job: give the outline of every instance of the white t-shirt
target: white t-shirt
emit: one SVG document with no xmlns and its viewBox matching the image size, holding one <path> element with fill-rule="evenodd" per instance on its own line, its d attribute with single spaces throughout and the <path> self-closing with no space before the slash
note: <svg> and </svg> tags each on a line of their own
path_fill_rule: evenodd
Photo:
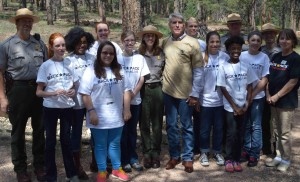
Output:
<svg viewBox="0 0 300 182">
<path fill-rule="evenodd" d="M 199 44 L 201 49 L 201 52 L 204 53 L 206 49 L 206 42 L 200 39 L 198 39 Z"/>
<path fill-rule="evenodd" d="M 217 85 L 220 86 L 225 87 L 231 97 L 236 105 L 239 107 L 243 107 L 246 101 L 247 91 L 247 85 L 252 83 L 258 79 L 256 75 L 252 69 L 251 65 L 242 61 L 239 62 L 235 64 L 231 64 L 230 62 L 224 62 L 222 66 L 220 68 L 217 80 Z M 230 104 L 224 96 L 223 97 L 224 109 L 229 112 L 233 112 L 233 109 Z"/>
<path fill-rule="evenodd" d="M 95 41 L 91 48 L 87 51 L 88 53 L 94 55 L 96 58 L 97 56 L 97 52 L 100 45 L 98 41 Z M 120 47 L 117 43 L 110 41 L 114 46 L 116 50 L 116 54 L 119 55 L 123 53 L 122 49 Z"/>
<path fill-rule="evenodd" d="M 90 117 L 88 112 L 86 115 L 86 124 L 88 128 L 108 129 L 122 127 L 124 124 L 123 115 L 122 117 L 123 111 L 123 95 L 126 88 L 124 79 L 118 81 L 115 76 L 112 72 L 110 68 L 106 67 L 105 70 L 108 78 L 97 78 L 94 71 L 94 67 L 90 65 L 85 71 L 82 77 L 79 89 L 79 93 L 91 96 L 92 102 L 98 117 L 99 122 L 97 126 L 90 124 Z M 121 69 L 121 74 L 123 78 L 125 77 Z"/>
<path fill-rule="evenodd" d="M 229 56 L 225 53 L 219 50 L 218 54 L 214 55 L 209 54 L 208 64 L 205 63 L 204 70 L 203 78 L 202 82 L 203 86 L 203 94 L 200 94 L 200 97 L 199 97 L 201 105 L 205 107 L 216 107 L 221 106 L 223 105 L 223 101 L 222 99 L 223 95 L 220 88 L 218 87 L 217 86 L 217 78 L 219 71 L 220 66 L 224 63 L 224 62 L 229 60 Z"/>
<path fill-rule="evenodd" d="M 39 69 L 37 77 L 37 83 L 44 83 L 45 87 L 44 91 L 49 92 L 54 92 L 59 89 L 69 90 L 70 89 L 75 85 L 73 84 L 79 80 L 79 79 L 75 73 L 74 72 L 74 68 L 70 60 L 64 59 L 64 60 L 60 62 L 54 61 L 50 59 L 43 63 Z M 70 108 L 70 106 L 65 103 L 59 101 L 59 96 L 51 96 L 49 97 L 45 97 L 43 100 L 43 105 L 44 107 L 53 108 Z"/>
<path fill-rule="evenodd" d="M 75 87 L 76 93 L 76 97 L 74 98 L 75 104 L 74 109 L 80 109 L 85 108 L 84 103 L 83 105 L 82 97 L 78 92 L 80 81 L 85 70 L 85 69 L 91 65 L 93 65 L 96 58 L 92 55 L 88 53 L 86 53 L 83 55 L 77 55 L 73 53 L 70 54 L 70 55 L 65 58 L 66 59 L 71 61 L 74 67 L 75 74 L 78 76 L 79 80 L 79 84 L 76 84 Z"/>
<path fill-rule="evenodd" d="M 128 82 L 130 86 L 130 90 L 134 90 L 140 79 L 142 77 L 146 75 L 150 74 L 150 72 L 145 59 L 142 55 L 138 54 L 134 54 L 133 56 L 129 56 L 129 57 L 121 55 L 118 55 L 118 61 L 120 65 L 121 63 L 122 68 L 124 71 L 128 80 Z M 140 92 L 138 92 L 136 96 L 131 100 L 131 105 L 139 105 L 141 102 Z"/>
<path fill-rule="evenodd" d="M 255 87 L 261 79 L 269 74 L 270 61 L 268 56 L 265 53 L 261 52 L 257 53 L 259 54 L 253 55 L 249 54 L 249 52 L 247 51 L 243 51 L 240 56 L 240 60 L 250 64 L 253 70 L 258 78 L 258 80 L 253 83 L 253 87 Z M 257 94 L 254 98 L 255 99 L 259 99 L 264 97 L 265 95 L 265 91 L 263 90 Z"/>
</svg>

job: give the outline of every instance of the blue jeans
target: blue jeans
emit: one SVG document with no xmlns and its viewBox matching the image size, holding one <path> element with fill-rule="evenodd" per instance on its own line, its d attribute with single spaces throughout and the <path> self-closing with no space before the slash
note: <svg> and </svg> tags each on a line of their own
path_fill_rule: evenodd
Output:
<svg viewBox="0 0 300 182">
<path fill-rule="evenodd" d="M 79 152 L 80 150 L 81 143 L 82 131 L 83 121 L 86 110 L 85 108 L 83 109 L 73 109 L 73 116 L 71 132 L 72 152 Z"/>
<path fill-rule="evenodd" d="M 183 146 L 182 155 L 182 161 L 193 161 L 193 149 L 194 145 L 193 134 L 193 130 L 192 117 L 193 107 L 189 106 L 185 99 L 181 99 L 175 98 L 165 93 L 164 94 L 164 98 L 165 110 L 166 114 L 167 132 L 169 148 L 169 154 L 172 159 L 179 159 L 181 154 L 180 139 L 180 132 L 182 135 L 182 148 Z M 179 114 L 181 127 L 179 130 L 178 123 L 178 116 Z M 181 128 L 181 132 L 180 131 Z"/>
<path fill-rule="evenodd" d="M 194 141 L 194 148 L 193 150 L 194 154 L 200 153 L 200 132 L 199 134 L 200 129 L 201 117 L 201 113 L 196 111 L 197 110 L 193 109 L 193 114 L 192 112 L 193 120 L 193 125 Z"/>
<path fill-rule="evenodd" d="M 121 159 L 122 165 L 124 165 L 136 163 L 138 162 L 138 156 L 136 152 L 137 131 L 137 125 L 139 118 L 141 108 L 141 104 L 137 105 L 131 105 L 130 107 L 131 115 L 132 115 L 131 119 L 126 122 L 123 128 L 121 140 Z"/>
<path fill-rule="evenodd" d="M 260 151 L 262 148 L 262 124 L 261 126 L 263 111 L 264 107 L 265 97 L 264 98 L 258 99 L 254 99 L 252 103 L 247 112 L 248 116 L 246 123 L 244 147 L 245 152 L 247 152 L 250 157 L 254 157 L 258 160 L 260 155 Z"/>
<path fill-rule="evenodd" d="M 245 133 L 245 124 L 246 116 L 245 114 L 240 116 L 234 116 L 234 114 L 235 113 L 226 111 L 226 124 L 227 128 L 226 139 L 226 155 L 225 159 L 239 162 L 240 160 L 241 155 L 242 145 L 244 139 Z"/>
<path fill-rule="evenodd" d="M 213 126 L 213 146 L 212 148 L 215 155 L 222 152 L 223 129 L 224 123 L 224 109 L 223 105 L 218 107 L 201 107 L 200 112 L 201 120 L 200 127 L 199 132 L 200 130 L 200 149 L 201 153 L 206 153 L 210 151 L 210 135 L 211 129 Z"/>
<path fill-rule="evenodd" d="M 101 171 L 106 171 L 107 163 L 107 158 L 108 154 L 111 160 L 112 166 L 114 170 L 118 170 L 121 166 L 120 157 L 121 159 L 120 141 L 123 127 L 118 127 L 120 128 L 106 129 L 99 129 L 91 128 L 91 132 L 93 136 L 94 142 L 94 149 L 95 157 L 97 162 L 98 170 Z"/>
<path fill-rule="evenodd" d="M 73 160 L 71 145 L 70 132 L 72 117 L 72 112 L 73 114 L 72 108 L 61 109 L 59 108 L 48 108 L 44 107 L 44 122 L 46 134 L 45 158 L 46 169 L 47 175 L 47 181 L 57 181 L 57 171 L 55 159 L 56 134 L 57 128 L 57 122 L 60 118 L 60 140 L 63 158 L 64 165 L 67 177 L 69 178 L 75 176 L 77 174 Z"/>
</svg>

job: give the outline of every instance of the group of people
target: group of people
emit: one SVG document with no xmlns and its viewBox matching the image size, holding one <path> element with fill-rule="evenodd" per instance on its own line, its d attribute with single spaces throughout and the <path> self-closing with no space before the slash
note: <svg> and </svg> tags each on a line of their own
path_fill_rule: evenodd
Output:
<svg viewBox="0 0 300 182">
<path fill-rule="evenodd" d="M 203 166 L 209 166 L 210 150 L 217 165 L 224 166 L 226 172 L 239 172 L 243 170 L 239 162 L 248 161 L 248 167 L 256 167 L 262 149 L 264 154 L 275 154 L 275 158 L 266 161 L 266 166 L 275 167 L 280 171 L 287 171 L 291 162 L 290 132 L 295 110 L 298 106 L 298 91 L 300 72 L 300 57 L 294 50 L 298 40 L 292 29 L 279 30 L 271 23 L 264 24 L 261 31 L 253 31 L 246 36 L 241 33 L 242 20 L 238 14 L 229 14 L 227 24 L 230 32 L 221 37 L 217 31 L 208 32 L 205 42 L 198 37 L 198 21 L 193 17 L 184 22 L 184 17 L 178 13 L 170 14 L 168 24 L 171 32 L 169 36 L 160 41 L 163 35 L 154 25 L 148 25 L 135 35 L 133 31 L 126 31 L 121 34 L 122 50 L 118 44 L 109 40 L 110 29 L 106 22 L 97 23 L 95 29 L 97 37 L 95 41 L 92 34 L 79 27 L 74 27 L 65 35 L 54 33 L 50 35 L 47 48 L 38 34 L 30 35 L 33 24 L 40 20 L 29 9 L 21 8 L 9 21 L 17 25 L 17 33 L 0 44 L 0 99 L 1 111 L 7 112 L 12 126 L 11 144 L 12 160 L 18 181 L 25 182 L 31 181 L 27 168 L 24 131 L 27 121 L 30 116 L 33 130 L 33 163 L 34 171 L 39 181 L 57 181 L 57 170 L 55 160 L 56 133 L 59 118 L 60 132 L 60 140 L 65 170 L 68 181 L 88 180 L 88 176 L 81 165 L 80 156 L 81 137 L 84 118 L 86 118 L 86 125 L 91 131 L 91 140 L 92 152 L 90 170 L 97 173 L 97 182 L 105 182 L 108 176 L 108 163 L 111 163 L 111 176 L 124 181 L 130 180 L 127 173 L 133 170 L 140 171 L 144 168 L 159 168 L 162 137 L 163 114 L 166 116 L 166 127 L 170 159 L 164 167 L 168 170 L 175 168 L 181 161 L 187 174 L 193 172 L 194 155 L 200 153 L 199 163 Z M 141 132 L 143 159 L 143 166 L 139 161 L 136 150 L 137 132 L 138 124 Z M 137 36 L 141 41 L 139 48 L 135 50 Z M 212 129 L 212 148 L 210 138 Z M 225 158 L 221 155 L 225 149 Z M 265 45 L 261 46 L 264 39 Z"/>
</svg>

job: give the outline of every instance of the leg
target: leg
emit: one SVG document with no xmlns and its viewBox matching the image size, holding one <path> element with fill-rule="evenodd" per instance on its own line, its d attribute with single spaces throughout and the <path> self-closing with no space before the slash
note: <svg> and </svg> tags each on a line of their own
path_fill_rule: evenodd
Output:
<svg viewBox="0 0 300 182">
<path fill-rule="evenodd" d="M 194 108 L 193 110 L 193 115 L 192 113 L 193 119 L 193 125 L 194 141 L 194 147 L 193 151 L 195 155 L 196 154 L 200 153 L 201 147 L 200 148 L 201 144 L 201 137 L 199 132 L 201 127 L 201 113 L 197 112 Z"/>
<path fill-rule="evenodd" d="M 222 149 L 223 133 L 224 119 L 224 107 L 222 106 L 218 107 L 215 107 L 213 113 L 214 113 L 213 126 L 213 153 L 216 154 L 220 154 L 222 153 Z"/>
<path fill-rule="evenodd" d="M 100 172 L 106 171 L 106 167 L 107 167 L 106 163 L 107 155 L 108 137 L 108 129 L 101 129 L 91 128 L 91 130 L 94 140 L 94 147 L 95 151 L 94 151 L 97 163 L 99 173 Z"/>
<path fill-rule="evenodd" d="M 263 153 L 267 155 L 272 154 L 271 136 L 271 106 L 265 101 L 263 113 L 262 120 L 262 143 L 263 141 L 262 149 Z"/>
<path fill-rule="evenodd" d="M 210 152 L 210 134 L 211 128 L 213 121 L 214 117 L 214 113 L 212 112 L 214 108 L 205 107 L 201 107 L 200 111 L 201 121 L 200 127 L 198 131 L 195 132 L 200 133 L 200 149 L 201 153 L 206 153 Z"/>
<path fill-rule="evenodd" d="M 121 167 L 120 154 L 121 153 L 120 148 L 120 144 L 122 129 L 124 127 L 121 127 L 117 128 L 109 129 L 108 134 L 108 139 L 107 137 L 108 143 L 108 150 L 109 156 L 112 162 L 113 170 L 117 170 Z"/>
<path fill-rule="evenodd" d="M 68 178 L 70 178 L 77 175 L 73 159 L 71 142 L 70 133 L 72 118 L 73 111 L 72 108 L 67 108 L 65 109 L 59 109 L 60 111 L 60 140 L 63 158 L 66 174 Z"/>
</svg>

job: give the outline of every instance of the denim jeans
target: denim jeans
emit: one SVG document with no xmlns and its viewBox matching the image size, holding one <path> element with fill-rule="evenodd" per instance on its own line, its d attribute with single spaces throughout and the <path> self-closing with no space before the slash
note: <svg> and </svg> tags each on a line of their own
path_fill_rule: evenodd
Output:
<svg viewBox="0 0 300 182">
<path fill-rule="evenodd" d="M 245 123 L 246 115 L 236 116 L 234 116 L 234 114 L 235 113 L 226 111 L 226 123 L 227 127 L 226 142 L 226 155 L 225 159 L 239 162 L 240 161 L 242 146 L 245 134 Z"/>
<path fill-rule="evenodd" d="M 121 140 L 121 159 L 122 165 L 132 164 L 138 162 L 138 156 L 136 152 L 137 131 L 137 125 L 139 118 L 141 108 L 141 104 L 137 105 L 131 105 L 130 107 L 131 115 L 132 115 L 131 119 L 126 122 L 123 128 Z"/>
<path fill-rule="evenodd" d="M 213 128 L 213 146 L 212 148 L 215 155 L 222 152 L 223 129 L 224 121 L 224 106 L 220 106 L 218 107 L 201 107 L 200 112 L 201 119 L 200 128 L 198 132 L 200 132 L 200 149 L 201 153 L 206 153 L 210 151 L 210 136 L 212 126 Z"/>
<path fill-rule="evenodd" d="M 201 116 L 201 113 L 196 111 L 197 110 L 193 109 L 193 114 L 192 112 L 193 120 L 193 125 L 194 141 L 194 148 L 193 150 L 194 154 L 200 153 L 200 128 L 201 118 L 200 120 Z"/>
<path fill-rule="evenodd" d="M 73 117 L 71 130 L 71 134 L 72 150 L 74 152 L 79 152 L 80 150 L 81 143 L 82 131 L 83 121 L 86 110 L 85 108 L 83 109 L 73 109 Z"/>
<path fill-rule="evenodd" d="M 57 181 L 57 171 L 55 159 L 56 134 L 57 128 L 57 122 L 60 118 L 60 140 L 63 158 L 64 165 L 67 177 L 69 178 L 77 175 L 75 167 L 73 160 L 71 146 L 70 132 L 72 117 L 72 112 L 73 114 L 72 108 L 67 108 L 63 109 L 57 108 L 48 108 L 44 107 L 44 121 L 46 133 L 45 161 L 47 174 L 47 181 Z"/>
<path fill-rule="evenodd" d="M 111 160 L 112 166 L 114 170 L 118 170 L 121 166 L 120 158 L 121 156 L 120 143 L 122 132 L 123 127 L 118 127 L 120 128 L 104 129 L 99 129 L 91 128 L 91 132 L 93 136 L 94 142 L 94 149 L 95 157 L 97 162 L 98 170 L 101 171 L 106 171 L 107 163 L 107 158 L 108 154 Z"/>
<path fill-rule="evenodd" d="M 193 161 L 193 149 L 194 145 L 193 134 L 193 130 L 192 117 L 193 107 L 189 106 L 185 99 L 181 99 L 175 98 L 165 93 L 164 94 L 164 100 L 166 116 L 167 130 L 168 141 L 169 147 L 169 154 L 172 159 L 179 159 L 181 154 L 180 139 L 180 132 L 182 135 L 182 161 Z M 179 114 L 181 127 L 180 129 L 178 125 L 178 116 Z M 181 132 L 180 131 L 181 128 Z"/>
<path fill-rule="evenodd" d="M 263 111 L 264 107 L 265 97 L 264 97 L 260 99 L 254 99 L 252 103 L 247 112 L 247 116 L 245 133 L 244 148 L 245 152 L 247 152 L 250 157 L 255 157 L 253 158 L 259 159 L 260 153 L 260 151 L 262 147 L 262 126 L 261 124 Z"/>
</svg>

